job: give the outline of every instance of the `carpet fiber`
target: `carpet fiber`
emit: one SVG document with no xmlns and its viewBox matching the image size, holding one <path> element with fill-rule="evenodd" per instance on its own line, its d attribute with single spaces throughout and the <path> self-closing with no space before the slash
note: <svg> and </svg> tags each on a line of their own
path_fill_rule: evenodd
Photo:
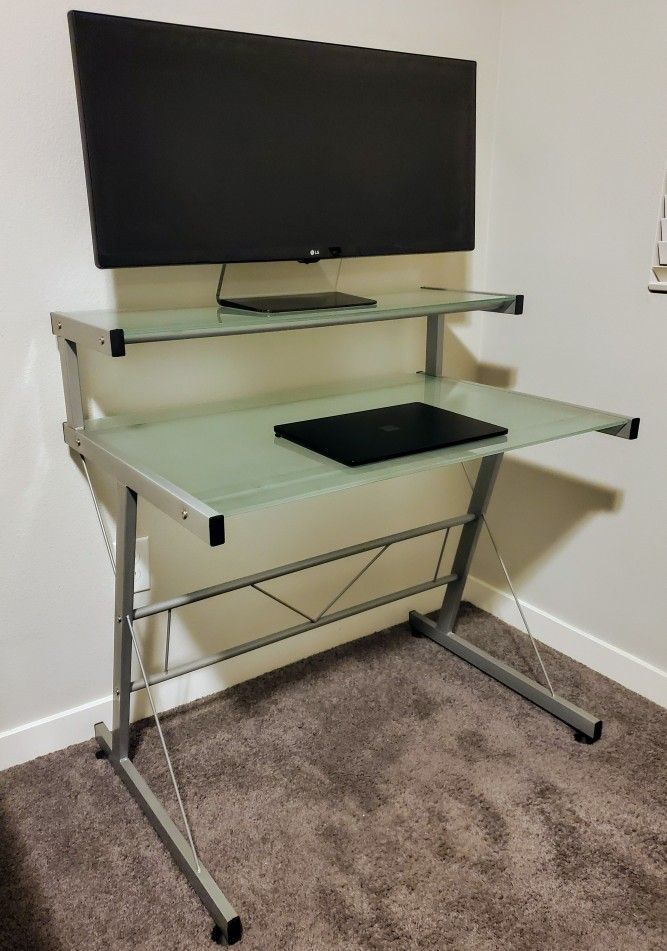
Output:
<svg viewBox="0 0 667 951">
<path fill-rule="evenodd" d="M 549 949 L 623 951 L 667 948 L 665 909 L 665 711 L 553 651 L 545 650 L 558 691 L 605 719 L 603 739 L 592 747 L 575 743 L 571 730 L 427 639 L 414 639 L 403 625 L 282 669 L 164 716 L 164 724 L 201 857 L 243 919 L 243 951 L 347 949 Z M 64 949 L 212 949 L 209 918 L 106 760 L 95 760 L 92 741 L 0 773 L 0 949 Z M 523 668 L 535 671 L 528 642 L 503 623 L 465 604 L 457 632 Z M 143 722 L 135 728 L 136 763 L 175 816 L 174 802 L 153 725 Z"/>
</svg>

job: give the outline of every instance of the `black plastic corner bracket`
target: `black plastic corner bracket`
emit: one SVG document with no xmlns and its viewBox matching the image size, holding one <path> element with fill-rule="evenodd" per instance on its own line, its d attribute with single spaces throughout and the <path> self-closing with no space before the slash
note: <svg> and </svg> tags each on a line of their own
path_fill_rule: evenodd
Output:
<svg viewBox="0 0 667 951">
<path fill-rule="evenodd" d="M 625 424 L 617 425 L 601 430 L 602 433 L 615 436 L 629 440 L 633 440 L 638 438 L 640 423 L 640 417 L 633 417 L 628 419 Z"/>
<path fill-rule="evenodd" d="M 515 303 L 514 314 L 519 315 L 523 314 L 524 306 L 524 294 L 518 294 L 515 298 Z"/>
<path fill-rule="evenodd" d="M 590 746 L 600 740 L 602 733 L 603 721 L 599 720 L 595 723 L 593 735 L 592 737 L 580 731 L 575 731 L 574 736 L 575 740 L 579 743 L 582 743 Z"/>
<path fill-rule="evenodd" d="M 209 517 L 209 542 L 211 547 L 221 546 L 225 541 L 225 536 L 224 515 L 222 514 Z"/>
<path fill-rule="evenodd" d="M 113 357 L 117 357 L 124 356 L 126 352 L 124 336 L 124 332 L 122 328 L 114 328 L 109 331 L 109 336 L 111 355 Z"/>
</svg>

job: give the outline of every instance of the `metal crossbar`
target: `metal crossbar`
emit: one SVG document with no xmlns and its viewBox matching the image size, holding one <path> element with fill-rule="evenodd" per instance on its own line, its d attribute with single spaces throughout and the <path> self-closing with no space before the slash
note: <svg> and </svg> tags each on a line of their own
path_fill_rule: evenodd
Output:
<svg viewBox="0 0 667 951">
<path fill-rule="evenodd" d="M 310 622 L 314 621 L 315 619 L 290 603 L 282 599 L 273 593 L 261 587 L 256 583 L 249 586 L 255 590 L 269 598 L 275 602 L 287 608 Z"/>
<path fill-rule="evenodd" d="M 271 644 L 347 618 L 352 616 L 387 604 L 397 600 L 401 600 L 457 581 L 458 575 L 452 572 L 433 581 L 429 581 L 400 590 L 324 616 L 317 620 L 269 634 L 257 639 L 228 648 L 209 656 L 172 668 L 169 672 L 151 675 L 147 681 L 151 686 L 221 662 Z M 131 683 L 131 691 L 142 690 L 146 685 L 143 679 Z"/>
<path fill-rule="evenodd" d="M 236 656 L 374 608 L 456 581 L 458 577 L 456 573 L 438 578 L 450 528 L 474 521 L 477 516 L 469 512 L 461 515 L 330 552 L 189 593 L 178 597 L 136 608 L 127 617 L 134 646 L 141 669 L 142 679 L 130 683 L 131 692 L 147 689 L 166 758 L 172 775 L 173 771 L 149 687 Z M 169 670 L 169 663 L 172 611 L 176 608 L 244 588 L 251 587 L 304 618 L 306 623 L 279 631 Z M 391 593 L 330 614 L 327 613 L 365 572 L 395 543 L 433 533 L 444 529 L 445 533 L 432 580 Z M 315 618 L 260 586 L 260 582 L 292 574 L 318 565 L 325 564 L 374 549 L 379 549 L 362 568 L 336 595 Z M 165 612 L 167 616 L 163 672 L 147 678 L 131 622 Z M 85 472 L 114 573 L 116 569 L 113 553 L 85 461 L 82 457 Z"/>
<path fill-rule="evenodd" d="M 466 514 L 400 533 L 323 555 L 205 589 L 156 605 L 152 605 L 133 611 L 135 619 L 166 611 L 170 614 L 176 607 L 246 587 L 250 587 L 302 617 L 306 622 L 224 650 L 168 670 L 166 663 L 163 671 L 133 682 L 130 690 L 135 691 L 205 668 L 239 655 L 365 611 L 457 580 L 456 573 L 438 578 L 450 527 L 474 521 L 475 516 Z M 330 610 L 369 568 L 396 542 L 433 533 L 444 528 L 445 534 L 432 580 L 379 597 L 330 614 Z M 326 563 L 375 548 L 379 549 L 342 589 L 334 596 L 317 616 L 313 618 L 301 609 L 261 586 L 258 579 L 267 580 L 304 570 L 314 564 Z"/>
<path fill-rule="evenodd" d="M 433 523 L 314 556 L 276 568 L 265 570 L 240 578 L 214 585 L 159 602 L 136 608 L 132 617 L 136 620 L 194 603 L 300 571 L 392 544 L 473 522 L 476 518 L 475 514 L 465 513 Z"/>
<path fill-rule="evenodd" d="M 388 548 L 390 544 L 387 544 L 369 560 L 369 561 L 343 588 L 326 606 L 320 613 L 313 617 L 294 605 L 282 599 L 278 596 L 255 583 L 248 585 L 277 603 L 285 607 L 312 623 L 320 620 L 327 612 L 371 566 Z"/>
</svg>

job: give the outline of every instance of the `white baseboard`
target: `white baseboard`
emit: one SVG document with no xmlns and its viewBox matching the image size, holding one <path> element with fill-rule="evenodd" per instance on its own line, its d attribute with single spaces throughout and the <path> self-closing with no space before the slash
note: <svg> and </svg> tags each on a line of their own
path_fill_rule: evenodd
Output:
<svg viewBox="0 0 667 951">
<path fill-rule="evenodd" d="M 522 600 L 521 604 L 533 634 L 538 640 L 663 707 L 667 707 L 667 672 L 593 635 L 568 624 L 562 620 Z M 521 618 L 511 595 L 471 575 L 466 585 L 465 598 L 484 610 L 522 630 Z"/>
<path fill-rule="evenodd" d="M 112 718 L 112 697 L 110 695 L 16 727 L 0 733 L 0 771 L 92 738 L 94 734 L 94 724 L 104 720 L 110 727 Z M 168 682 L 153 688 L 154 699 L 160 712 L 197 700 L 218 692 L 230 685 L 220 664 L 213 667 L 193 672 L 175 681 Z M 131 713 L 132 720 L 151 715 L 148 703 L 143 693 L 133 695 Z"/>
<path fill-rule="evenodd" d="M 539 640 L 656 703 L 667 707 L 667 673 L 633 655 L 575 627 L 525 602 L 521 602 L 534 635 Z M 100 721 L 111 722 L 111 696 L 107 696 L 0 733 L 0 770 L 92 738 L 94 723 Z M 215 693 L 226 686 L 223 670 L 217 665 L 162 685 L 155 690 L 158 709 L 163 710 Z M 470 577 L 464 594 L 468 600 L 514 626 L 520 627 L 520 619 L 513 600 L 510 595 L 474 577 Z M 134 716 L 146 716 L 149 710 L 140 703 Z M 267 655 L 266 669 L 273 667 Z"/>
<path fill-rule="evenodd" d="M 112 707 L 111 696 L 107 696 L 0 733 L 0 771 L 13 766 L 91 738 L 93 734 L 93 724 L 101 720 L 110 720 Z"/>
</svg>

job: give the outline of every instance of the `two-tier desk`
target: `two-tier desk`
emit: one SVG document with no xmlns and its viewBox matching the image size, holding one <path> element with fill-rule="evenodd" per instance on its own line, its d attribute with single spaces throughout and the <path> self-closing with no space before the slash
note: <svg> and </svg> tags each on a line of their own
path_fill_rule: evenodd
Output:
<svg viewBox="0 0 667 951">
<path fill-rule="evenodd" d="M 465 583 L 504 452 L 591 431 L 629 438 L 637 437 L 638 419 L 441 376 L 445 315 L 477 310 L 508 314 L 521 314 L 524 300 L 516 295 L 423 288 L 382 296 L 375 307 L 267 315 L 222 308 L 129 312 L 52 313 L 52 329 L 58 340 L 66 404 L 65 441 L 73 451 L 114 478 L 119 489 L 116 547 L 116 587 L 114 620 L 113 720 L 110 729 L 101 722 L 94 727 L 99 746 L 141 807 L 212 916 L 215 938 L 233 943 L 241 937 L 241 919 L 200 862 L 179 795 L 186 836 L 178 829 L 133 763 L 129 752 L 130 701 L 133 691 L 148 690 L 153 685 L 378 606 L 440 586 L 447 588 L 437 621 L 410 611 L 412 630 L 430 638 L 570 725 L 582 739 L 599 740 L 602 723 L 593 715 L 458 636 L 453 632 Z M 272 332 L 416 317 L 427 318 L 425 370 L 363 382 L 313 387 L 177 410 L 93 419 L 85 418 L 78 363 L 79 348 L 90 348 L 120 359 L 129 347 L 165 341 Z M 466 513 L 267 570 L 139 607 L 133 605 L 137 502 L 141 496 L 211 547 L 227 542 L 226 518 L 270 506 L 460 463 L 479 463 Z M 454 526 L 461 527 L 449 574 L 438 572 L 421 583 L 348 608 L 336 608 L 337 598 L 317 617 L 302 614 L 294 626 L 183 664 L 147 672 L 133 625 L 137 619 L 163 613 L 168 617 L 181 606 L 367 551 L 375 561 L 391 544 L 439 531 L 445 539 Z M 508 435 L 351 469 L 274 436 L 273 424 L 413 401 L 420 401 L 507 427 Z M 137 657 L 140 675 L 133 680 L 133 652 Z M 178 797 L 178 788 L 165 745 L 164 750 Z"/>
</svg>

